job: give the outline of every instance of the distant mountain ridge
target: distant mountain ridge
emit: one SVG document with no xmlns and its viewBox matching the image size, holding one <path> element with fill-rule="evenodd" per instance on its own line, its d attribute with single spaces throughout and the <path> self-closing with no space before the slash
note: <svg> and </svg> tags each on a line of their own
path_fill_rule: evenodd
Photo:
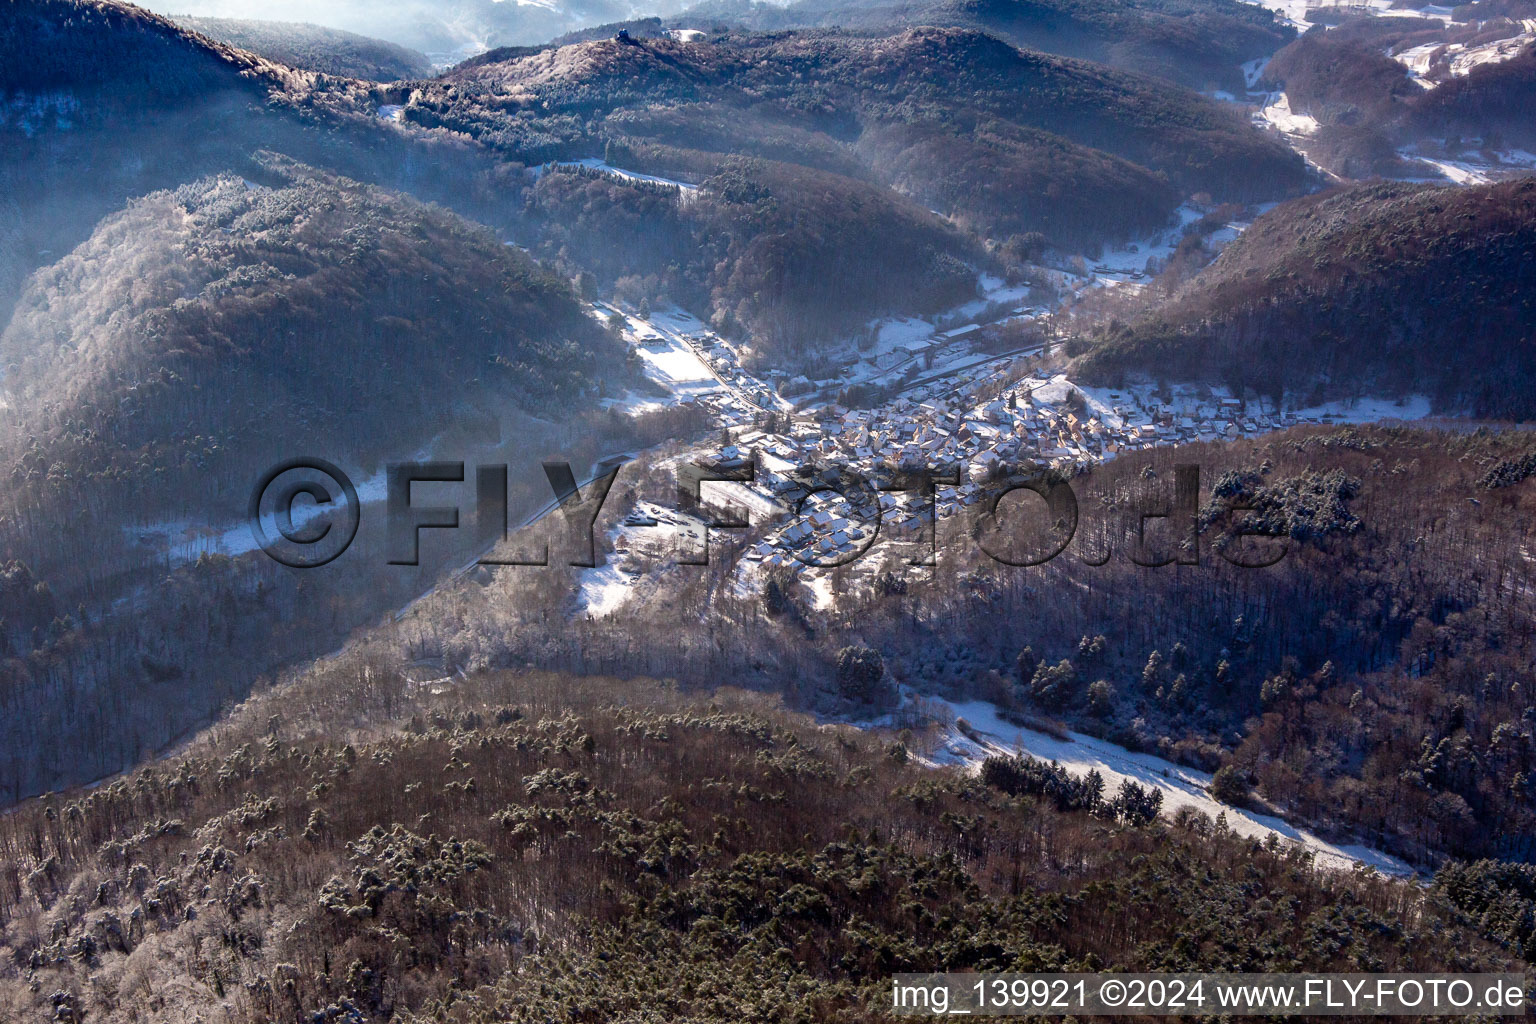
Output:
<svg viewBox="0 0 1536 1024">
<path fill-rule="evenodd" d="M 718 21 L 753 29 L 832 28 L 888 33 L 921 26 L 964 28 L 991 33 L 1015 45 L 1061 55 L 1082 58 L 1168 79 L 1198 90 L 1243 87 L 1240 64 L 1271 54 L 1294 37 L 1294 31 L 1262 6 L 1231 0 L 1202 3 L 1189 0 L 929 0 L 798 0 L 785 6 L 741 0 L 706 0 L 671 20 L 677 24 Z"/>
<path fill-rule="evenodd" d="M 432 72 L 431 63 L 425 55 L 400 45 L 358 34 L 307 23 L 183 16 L 173 18 L 176 24 L 195 32 L 297 68 L 338 76 L 380 81 L 428 77 Z"/>
<path fill-rule="evenodd" d="M 132 89 L 131 102 L 181 100 L 230 86 L 232 73 L 252 82 L 264 68 L 259 58 L 226 44 L 220 43 L 129 4 L 102 0 L 11 0 L 0 33 L 0 91 L 27 94 L 66 89 L 78 97 L 120 102 L 131 98 L 112 91 Z"/>
<path fill-rule="evenodd" d="M 601 261 L 606 250 L 658 275 L 657 292 L 771 338 L 767 350 L 797 350 L 799 343 L 857 328 L 872 315 L 929 313 L 948 307 L 917 302 L 919 296 L 954 296 L 924 283 L 953 276 L 933 255 L 944 252 L 980 268 L 977 253 L 1081 248 L 1146 236 L 1169 225 L 1181 198 L 1201 191 L 1224 200 L 1251 201 L 1297 194 L 1312 180 L 1302 159 L 1278 141 L 1264 137 L 1231 108 L 1168 83 L 1090 62 L 1022 50 L 984 32 L 924 27 L 884 36 L 826 30 L 722 35 L 696 41 L 650 38 L 604 39 L 555 48 L 494 51 L 413 88 L 399 116 L 411 125 L 469 136 L 508 160 L 531 164 L 605 156 L 622 168 L 703 185 L 697 193 L 634 226 L 649 242 L 629 244 L 629 219 L 610 206 L 606 219 L 621 228 L 583 242 L 550 243 L 548 255 Z M 851 287 L 843 297 L 869 296 L 869 302 L 807 301 L 826 277 L 801 260 L 801 248 L 827 257 L 828 273 L 856 253 L 854 278 L 892 261 L 887 286 Z M 553 197 L 558 179 L 545 174 L 532 189 L 541 224 L 557 230 L 590 220 L 593 195 Z M 889 225 L 909 224 L 885 236 L 862 225 L 881 207 Z M 949 221 L 949 241 L 921 227 L 928 210 Z M 867 248 L 875 237 L 904 238 L 908 251 Z M 718 209 L 730 232 L 700 231 Z M 604 264 L 602 283 L 628 275 Z M 635 188 L 608 184 L 606 194 Z"/>
</svg>

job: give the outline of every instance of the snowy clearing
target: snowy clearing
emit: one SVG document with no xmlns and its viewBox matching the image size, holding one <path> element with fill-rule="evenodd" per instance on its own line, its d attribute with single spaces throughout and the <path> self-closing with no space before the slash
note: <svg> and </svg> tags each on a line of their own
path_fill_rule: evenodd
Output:
<svg viewBox="0 0 1536 1024">
<path fill-rule="evenodd" d="M 655 314 L 648 320 L 606 304 L 596 304 L 593 308 L 594 315 L 603 318 L 617 313 L 624 321 L 623 334 L 641 359 L 646 376 L 678 398 L 717 393 L 726 389 L 676 330 L 675 315 L 673 323 L 667 323 L 665 315 Z"/>
<path fill-rule="evenodd" d="M 635 593 L 635 579 L 612 563 L 595 568 L 583 570 L 578 593 L 578 605 L 592 618 L 601 618 L 610 615 L 626 604 Z"/>
<path fill-rule="evenodd" d="M 601 171 L 628 180 L 676 187 L 685 193 L 696 192 L 700 186 L 673 179 L 626 170 L 615 167 L 598 158 L 586 158 L 581 160 L 557 162 L 556 166 L 571 167 L 582 167 Z M 541 169 L 535 169 L 535 175 Z"/>
<path fill-rule="evenodd" d="M 957 724 L 952 726 L 942 746 L 931 759 L 935 764 L 959 764 L 975 770 L 988 755 L 1022 752 L 1045 761 L 1053 761 L 1077 775 L 1096 769 L 1104 777 L 1106 793 L 1112 793 L 1127 779 L 1162 791 L 1164 815 L 1188 806 L 1214 818 L 1223 813 L 1235 833 L 1260 839 L 1275 835 L 1281 840 L 1299 844 L 1312 851 L 1319 866 L 1349 871 L 1361 864 L 1393 876 L 1414 876 L 1414 870 L 1400 859 L 1360 844 L 1334 843 L 1276 817 L 1221 804 L 1208 794 L 1211 775 L 1152 755 L 1136 753 L 1081 733 L 1071 733 L 1069 742 L 1003 722 L 996 707 L 983 701 L 959 702 L 936 701 L 968 724 L 972 736 L 965 735 Z"/>
<path fill-rule="evenodd" d="M 1307 0 L 1242 0 L 1255 6 L 1261 6 L 1275 12 L 1279 20 L 1304 32 L 1315 24 L 1307 19 L 1312 12 L 1335 12 L 1341 14 L 1423 18 L 1449 23 L 1452 12 L 1452 8 L 1431 5 L 1420 9 L 1394 7 L 1394 0 L 1351 0 L 1347 3 L 1320 3 Z"/>
<path fill-rule="evenodd" d="M 1337 400 L 1320 405 L 1295 410 L 1294 414 L 1299 418 L 1354 424 L 1417 420 L 1429 417 L 1432 412 L 1430 398 L 1422 395 L 1412 395 L 1401 399 L 1369 398 Z"/>
<path fill-rule="evenodd" d="M 1105 424 L 1118 428 L 1124 425 L 1124 418 L 1116 412 L 1112 404 L 1104 400 L 1107 396 L 1107 389 L 1082 387 L 1074 383 L 1064 374 L 1056 374 L 1045 384 L 1030 391 L 1029 396 L 1032 403 L 1063 407 L 1074 392 L 1082 395 L 1089 416 L 1098 416 Z"/>
<path fill-rule="evenodd" d="M 1315 118 L 1307 114 L 1294 112 L 1291 108 L 1288 97 L 1284 92 L 1270 94 L 1265 105 L 1254 116 L 1255 122 L 1262 126 L 1267 125 L 1280 132 L 1298 135 L 1309 135 L 1315 133 L 1320 126 Z"/>
<path fill-rule="evenodd" d="M 234 526 L 210 527 L 186 519 L 139 526 L 124 526 L 123 532 L 142 544 L 162 549 L 172 565 L 195 561 L 204 554 L 219 554 L 235 557 L 254 551 L 258 546 L 249 524 L 243 521 Z M 356 486 L 359 503 L 364 506 L 383 502 L 387 496 L 387 473 L 381 470 Z M 329 506 L 320 506 L 307 497 L 294 503 L 291 513 L 292 526 L 299 530 L 329 510 Z M 278 536 L 276 517 L 270 509 L 262 514 L 262 526 L 269 537 Z"/>
<path fill-rule="evenodd" d="M 1390 55 L 1407 69 L 1411 77 L 1426 89 L 1433 89 L 1437 83 L 1427 77 L 1439 68 L 1438 77 L 1447 70 L 1452 77 L 1463 77 L 1479 66 L 1504 62 L 1516 56 L 1536 39 L 1536 33 L 1527 31 L 1513 36 L 1469 47 L 1462 43 L 1433 42 L 1415 46 Z"/>
<path fill-rule="evenodd" d="M 1462 185 L 1472 185 L 1526 175 L 1536 168 L 1536 155 L 1520 149 L 1495 151 L 1481 150 L 1475 152 L 1424 154 L 1418 146 L 1408 146 L 1398 150 L 1398 154 L 1405 160 L 1422 164 L 1430 173 L 1421 178 L 1409 179 L 1442 183 L 1446 181 Z"/>
<path fill-rule="evenodd" d="M 1403 153 L 1407 158 L 1426 165 L 1438 171 L 1440 176 L 1456 184 L 1463 185 L 1483 184 L 1490 181 L 1487 166 L 1460 160 L 1440 159 Z"/>
</svg>

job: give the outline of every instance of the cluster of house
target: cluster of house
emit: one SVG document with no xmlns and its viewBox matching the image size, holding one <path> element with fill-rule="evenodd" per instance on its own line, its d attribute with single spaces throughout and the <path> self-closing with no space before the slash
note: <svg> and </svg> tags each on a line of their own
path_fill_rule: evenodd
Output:
<svg viewBox="0 0 1536 1024">
<path fill-rule="evenodd" d="M 1026 379 L 1009 391 L 983 404 L 962 408 L 941 401 L 900 398 L 875 410 L 845 409 L 835 405 L 793 416 L 779 432 L 745 429 L 711 459 L 720 469 L 753 465 L 753 481 L 737 485 L 754 493 L 754 517 L 768 523 L 769 531 L 746 552 L 745 558 L 770 566 L 796 561 L 806 565 L 840 565 L 861 553 L 878 533 L 900 539 L 918 536 L 932 517 L 946 518 L 985 499 L 988 481 L 1032 467 L 1050 467 L 1072 475 L 1124 452 L 1156 446 L 1225 439 L 1281 429 L 1299 422 L 1296 417 L 1248 413 L 1239 400 L 1218 398 L 1177 407 L 1129 392 L 1121 393 L 1126 405 L 1105 406 L 1059 376 L 1050 380 Z M 936 482 L 931 497 L 917 491 L 881 490 L 882 485 L 912 470 L 928 470 Z M 826 478 L 816 468 L 836 469 L 842 483 L 863 482 L 835 493 L 814 488 Z"/>
</svg>

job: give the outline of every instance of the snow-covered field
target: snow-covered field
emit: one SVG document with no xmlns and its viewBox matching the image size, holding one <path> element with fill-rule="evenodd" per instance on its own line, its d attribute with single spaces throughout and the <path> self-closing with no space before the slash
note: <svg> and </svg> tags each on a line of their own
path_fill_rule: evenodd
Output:
<svg viewBox="0 0 1536 1024">
<path fill-rule="evenodd" d="M 221 554 L 234 557 L 256 550 L 257 543 L 248 522 L 211 528 L 188 520 L 179 520 L 148 525 L 123 527 L 125 533 L 152 547 L 163 548 L 171 564 L 176 565 L 194 561 L 204 554 Z M 387 497 L 387 474 L 382 470 L 355 486 L 360 504 L 366 506 L 384 502 Z M 328 510 L 328 506 L 320 506 L 307 499 L 295 503 L 292 512 L 292 525 L 299 530 Z M 269 538 L 278 536 L 275 515 L 270 511 L 263 513 L 262 524 Z"/>
<path fill-rule="evenodd" d="M 950 310 L 950 314 L 962 317 L 972 317 L 980 314 L 990 306 L 1001 304 L 1014 305 L 1025 303 L 1030 291 L 1028 285 L 1009 285 L 999 277 L 985 274 L 979 278 L 978 284 L 981 294 L 979 298 Z"/>
<path fill-rule="evenodd" d="M 1081 387 L 1071 382 L 1065 374 L 1055 374 L 1047 384 L 1031 389 L 1030 396 L 1032 401 L 1053 406 L 1064 405 L 1073 392 L 1083 394 L 1088 415 L 1098 417 L 1107 425 L 1118 428 L 1124 425 L 1125 418 L 1114 411 L 1115 404 L 1111 399 L 1108 389 Z"/>
<path fill-rule="evenodd" d="M 635 580 L 612 563 L 583 571 L 578 593 L 579 607 L 594 618 L 601 618 L 612 614 L 627 603 L 634 593 Z"/>
<path fill-rule="evenodd" d="M 1390 55 L 1404 66 L 1415 81 L 1426 89 L 1434 88 L 1436 82 L 1427 77 L 1439 61 L 1433 59 L 1438 55 L 1443 58 L 1443 68 L 1454 77 L 1465 76 L 1478 66 L 1506 61 L 1516 56 L 1536 39 L 1536 34 L 1528 31 L 1510 37 L 1469 47 L 1464 44 L 1433 42 L 1415 46 Z"/>
<path fill-rule="evenodd" d="M 1310 12 L 1325 11 L 1348 15 L 1389 15 L 1393 17 L 1414 17 L 1449 22 L 1453 10 L 1448 6 L 1427 6 L 1421 9 L 1395 7 L 1392 0 L 1351 0 L 1347 3 L 1330 2 L 1320 3 L 1313 0 L 1242 0 L 1257 6 L 1262 6 L 1275 12 L 1281 21 L 1304 32 L 1314 24 L 1307 19 Z"/>
<path fill-rule="evenodd" d="M 1280 132 L 1299 135 L 1310 135 L 1318 130 L 1319 124 L 1315 118 L 1308 114 L 1294 112 L 1291 108 L 1287 95 L 1283 92 L 1271 93 L 1267 102 L 1255 116 L 1255 120 L 1268 125 Z"/>
<path fill-rule="evenodd" d="M 1353 424 L 1376 423 L 1386 421 L 1407 421 L 1428 418 L 1431 414 L 1431 403 L 1428 397 L 1421 395 L 1412 395 L 1400 400 L 1380 398 L 1367 398 L 1339 400 L 1294 411 L 1301 418 Z"/>
<path fill-rule="evenodd" d="M 594 311 L 603 318 L 616 312 L 625 319 L 624 334 L 626 340 L 633 345 L 641 360 L 645 375 L 676 398 L 691 397 L 720 392 L 725 389 L 676 329 L 676 323 L 668 323 L 662 315 L 654 315 L 648 320 L 620 311 L 616 307 L 599 305 Z"/>
<path fill-rule="evenodd" d="M 1433 53 L 1441 48 L 1444 44 L 1437 42 L 1431 42 L 1406 49 L 1391 55 L 1408 70 L 1409 74 L 1418 84 L 1427 89 L 1432 88 L 1434 84 L 1425 78 L 1430 69 L 1430 58 Z"/>
<path fill-rule="evenodd" d="M 1149 263 L 1154 260 L 1165 261 L 1171 257 L 1184 237 L 1185 228 L 1202 217 L 1204 212 L 1188 204 L 1183 204 L 1175 212 L 1176 223 L 1133 242 L 1125 243 L 1106 250 L 1101 259 L 1093 265 L 1092 270 L 1101 283 L 1126 284 L 1145 276 Z"/>
<path fill-rule="evenodd" d="M 1165 816 L 1187 806 L 1213 817 L 1223 814 L 1235 833 L 1262 839 L 1273 835 L 1286 842 L 1297 843 L 1312 851 L 1319 866 L 1348 870 L 1362 864 L 1391 875 L 1413 876 L 1413 869 L 1400 859 L 1363 845 L 1330 841 L 1276 817 L 1221 804 L 1209 795 L 1210 775 L 1151 755 L 1136 753 L 1084 734 L 1071 733 L 1069 742 L 1003 722 L 995 706 L 981 701 L 952 702 L 937 701 L 969 726 L 970 737 L 952 723 L 941 746 L 928 759 L 937 764 L 960 764 L 975 769 L 989 755 L 1022 752 L 1042 760 L 1053 761 L 1079 776 L 1095 769 L 1104 777 L 1106 794 L 1113 794 L 1124 779 L 1161 790 Z"/>
<path fill-rule="evenodd" d="M 1450 71 L 1453 76 L 1465 76 L 1475 68 L 1484 64 L 1499 63 L 1515 57 L 1528 45 L 1536 40 L 1536 34 L 1528 32 L 1516 36 L 1473 47 L 1466 47 L 1455 43 L 1446 49 L 1450 58 Z"/>
<path fill-rule="evenodd" d="M 640 355 L 647 368 L 647 374 L 676 393 L 706 393 L 718 390 L 720 386 L 703 363 L 694 353 L 673 340 L 663 349 L 640 348 Z"/>
<path fill-rule="evenodd" d="M 687 513 L 648 502 L 639 502 L 625 519 L 607 532 L 608 545 L 612 551 L 605 564 L 580 571 L 576 598 L 578 611 L 594 618 L 609 616 L 630 603 L 650 586 L 656 566 L 675 561 L 680 550 L 696 551 L 704 544 L 707 527 L 703 520 Z"/>
<path fill-rule="evenodd" d="M 1473 185 L 1527 174 L 1536 169 L 1536 155 L 1520 149 L 1498 151 L 1460 152 L 1453 158 L 1444 154 L 1426 156 L 1418 147 L 1410 146 L 1398 151 L 1404 159 L 1422 164 L 1429 173 L 1419 180 L 1442 182 L 1448 180 L 1456 184 Z"/>
<path fill-rule="evenodd" d="M 1233 397 L 1229 389 L 1220 385 L 1173 384 L 1169 386 L 1166 404 L 1156 398 L 1157 385 L 1149 380 L 1135 380 L 1120 388 L 1096 387 L 1072 383 L 1065 375 L 1056 374 L 1046 388 L 1037 388 L 1031 393 L 1046 401 L 1060 403 L 1072 389 L 1084 396 L 1090 410 L 1108 423 L 1118 425 L 1122 422 L 1138 424 L 1146 419 L 1133 411 L 1164 403 L 1174 416 L 1205 418 L 1222 401 Z M 1342 399 L 1304 408 L 1290 406 L 1278 411 L 1262 400 L 1250 403 L 1256 411 L 1291 415 L 1299 420 L 1329 423 L 1366 423 L 1419 420 L 1431 416 L 1431 401 L 1424 395 L 1411 395 L 1400 399 L 1376 398 Z M 1119 407 L 1122 415 L 1116 416 L 1113 409 Z"/>
</svg>

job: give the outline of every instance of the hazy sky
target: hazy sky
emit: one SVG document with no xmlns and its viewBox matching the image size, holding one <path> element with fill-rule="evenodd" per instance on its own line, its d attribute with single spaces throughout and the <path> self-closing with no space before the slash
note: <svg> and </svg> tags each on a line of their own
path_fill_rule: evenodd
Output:
<svg viewBox="0 0 1536 1024">
<path fill-rule="evenodd" d="M 447 0 L 149 0 L 142 5 L 160 14 L 187 15 L 307 22 L 379 37 L 437 56 L 450 51 L 478 52 L 494 46 L 535 44 L 579 27 L 618 20 L 641 14 L 672 13 L 684 5 L 678 0 Z"/>
</svg>

